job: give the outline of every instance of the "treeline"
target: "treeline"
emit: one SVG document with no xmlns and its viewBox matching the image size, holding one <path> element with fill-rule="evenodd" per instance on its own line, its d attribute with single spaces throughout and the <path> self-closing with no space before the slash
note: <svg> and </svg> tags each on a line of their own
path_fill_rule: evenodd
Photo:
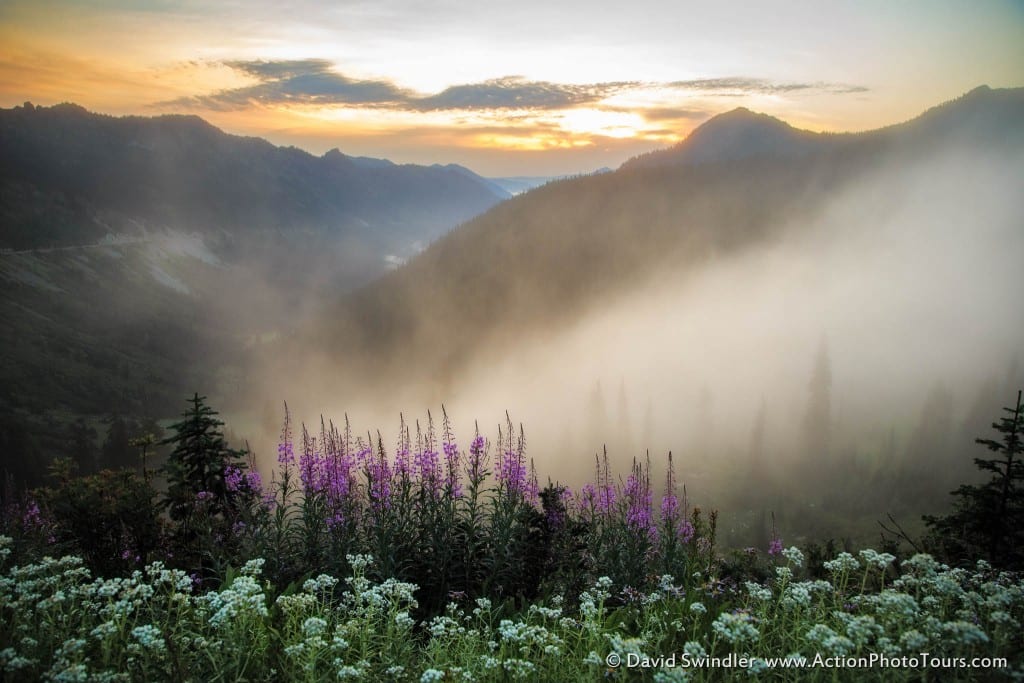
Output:
<svg viewBox="0 0 1024 683">
<path fill-rule="evenodd" d="M 649 590 L 658 575 L 689 576 L 696 572 L 734 581 L 764 578 L 761 558 L 778 553 L 787 527 L 774 525 L 759 547 L 730 551 L 719 546 L 719 513 L 690 506 L 669 454 L 665 479 L 654 480 L 650 461 L 635 461 L 624 478 L 599 457 L 592 480 L 576 490 L 550 481 L 544 486 L 527 455 L 523 431 L 506 422 L 493 443 L 479 434 L 460 446 L 450 422 L 402 425 L 398 442 L 390 450 L 379 436 L 356 437 L 349 428 L 322 422 L 318 431 L 295 427 L 286 413 L 275 469 L 265 481 L 252 466 L 251 453 L 230 447 L 216 413 L 197 394 L 163 440 L 151 432 L 132 438 L 127 423 L 112 422 L 105 445 L 106 458 L 130 458 L 133 447 L 144 456 L 160 445 L 171 450 L 159 468 L 142 457 L 136 466 L 82 474 L 71 458 L 58 459 L 50 468 L 52 483 L 4 503 L 1 533 L 12 538 L 15 560 L 28 561 L 65 552 L 77 555 L 98 575 L 119 575 L 157 560 L 189 571 L 197 585 L 218 586 L 249 558 L 266 558 L 266 575 L 281 587 L 322 573 L 344 574 L 346 555 L 364 553 L 375 556 L 380 578 L 395 578 L 419 585 L 423 614 L 439 614 L 452 595 L 495 598 L 524 604 L 555 592 L 572 596 L 602 575 L 627 592 Z M 978 439 L 993 455 L 974 462 L 989 480 L 956 489 L 950 515 L 925 517 L 928 533 L 916 538 L 897 525 L 887 528 L 885 548 L 898 559 L 906 548 L 927 552 L 950 564 L 967 566 L 982 558 L 999 569 L 1024 570 L 1024 466 L 1021 462 L 1024 410 L 1021 394 L 994 426 L 996 438 Z M 811 575 L 840 553 L 836 547 L 807 545 Z M 85 462 L 96 455 L 82 446 Z M 89 432 L 79 429 L 78 436 L 88 442 Z"/>
</svg>

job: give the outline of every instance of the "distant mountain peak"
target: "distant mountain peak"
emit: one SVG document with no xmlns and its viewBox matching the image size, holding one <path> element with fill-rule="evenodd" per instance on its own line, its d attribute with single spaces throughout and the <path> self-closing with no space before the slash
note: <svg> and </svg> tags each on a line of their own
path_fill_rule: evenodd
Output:
<svg viewBox="0 0 1024 683">
<path fill-rule="evenodd" d="M 710 118 L 691 132 L 684 144 L 689 140 L 710 134 L 720 135 L 726 131 L 745 130 L 784 131 L 795 133 L 800 132 L 784 121 L 767 114 L 754 112 L 745 107 L 737 107 L 737 108 Z"/>
<path fill-rule="evenodd" d="M 622 168 L 681 166 L 736 161 L 755 158 L 792 159 L 832 149 L 857 139 L 870 138 L 885 140 L 907 127 L 916 129 L 919 134 L 933 134 L 929 127 L 947 127 L 950 132 L 972 120 L 974 131 L 983 131 L 1010 124 L 1024 105 L 1024 88 L 994 89 L 986 85 L 980 85 L 958 97 L 933 107 L 909 121 L 862 133 L 822 134 L 796 128 L 773 116 L 740 107 L 710 118 L 695 129 L 681 142 L 672 147 L 636 157 L 623 164 Z"/>
<path fill-rule="evenodd" d="M 733 161 L 750 158 L 767 157 L 793 157 L 805 155 L 819 136 L 815 133 L 795 129 L 787 123 L 767 114 L 754 112 L 744 107 L 737 108 L 710 118 L 691 132 L 686 139 L 671 148 L 639 157 L 627 162 L 623 167 L 678 165 L 689 165 Z"/>
</svg>

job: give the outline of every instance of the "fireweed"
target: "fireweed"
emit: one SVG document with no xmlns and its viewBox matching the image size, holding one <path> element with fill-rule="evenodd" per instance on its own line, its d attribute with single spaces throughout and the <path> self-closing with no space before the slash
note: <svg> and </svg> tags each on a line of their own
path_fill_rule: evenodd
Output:
<svg viewBox="0 0 1024 683">
<path fill-rule="evenodd" d="M 41 555 L 20 550 L 30 538 L 0 540 L 0 665 L 5 679 L 98 680 L 222 679 L 315 680 L 344 677 L 371 680 L 592 680 L 597 677 L 718 680 L 716 670 L 608 670 L 604 659 L 610 652 L 638 657 L 687 652 L 712 656 L 751 655 L 751 675 L 765 674 L 765 658 L 930 653 L 937 656 L 1001 656 L 1020 674 L 1024 589 L 1018 577 L 980 565 L 973 571 L 951 569 L 922 554 L 897 565 L 894 556 L 869 550 L 836 556 L 824 564 L 825 579 L 811 580 L 801 550 L 784 547 L 773 529 L 770 547 L 749 551 L 768 580 L 744 581 L 725 575 L 715 551 L 717 515 L 690 508 L 677 486 L 671 455 L 663 486 L 653 490 L 649 461 L 635 462 L 625 480 L 613 478 L 606 455 L 597 460 L 595 480 L 575 492 L 551 482 L 542 490 L 526 453 L 526 437 L 506 419 L 493 446 L 477 429 L 464 451 L 445 413 L 438 433 L 432 420 L 401 426 L 392 456 L 379 435 L 362 437 L 323 421 L 315 435 L 303 426 L 297 444 L 287 412 L 274 469 L 265 488 L 253 471 L 224 471 L 227 488 L 249 492 L 251 505 L 232 520 L 238 538 L 216 564 L 224 568 L 216 591 L 174 564 L 175 558 L 152 553 L 128 578 L 95 579 L 79 558 L 30 560 Z M 880 680 L 916 679 L 921 673 L 895 668 L 880 673 Z M 856 679 L 845 672 L 817 670 L 793 678 Z M 47 524 L 46 510 L 30 508 L 35 526 Z"/>
</svg>

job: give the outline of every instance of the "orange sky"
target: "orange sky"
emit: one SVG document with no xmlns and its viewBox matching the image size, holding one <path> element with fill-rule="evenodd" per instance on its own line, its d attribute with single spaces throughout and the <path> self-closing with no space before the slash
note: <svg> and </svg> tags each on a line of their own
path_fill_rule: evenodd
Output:
<svg viewBox="0 0 1024 683">
<path fill-rule="evenodd" d="M 897 122 L 981 84 L 1004 87 L 1024 85 L 1024 10 L 1020 3 L 859 2 L 842 4 L 803 0 L 773 4 L 640 1 L 600 12 L 577 0 L 556 4 L 527 1 L 507 7 L 487 3 L 381 0 L 338 3 L 249 1 L 223 4 L 185 0 L 77 2 L 8 0 L 0 5 L 0 106 L 71 101 L 108 114 L 195 113 L 231 133 L 255 135 L 321 153 L 336 146 L 346 153 L 420 163 L 462 163 L 486 175 L 550 175 L 613 167 L 634 154 L 672 144 L 709 116 L 739 106 L 776 115 L 798 126 L 818 130 L 860 130 Z"/>
</svg>

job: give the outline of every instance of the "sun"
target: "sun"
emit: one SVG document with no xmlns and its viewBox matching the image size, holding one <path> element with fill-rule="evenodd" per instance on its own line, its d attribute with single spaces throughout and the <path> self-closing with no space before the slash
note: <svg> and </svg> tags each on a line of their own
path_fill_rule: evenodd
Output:
<svg viewBox="0 0 1024 683">
<path fill-rule="evenodd" d="M 565 110 L 557 113 L 553 118 L 560 129 L 568 133 L 587 135 L 597 135 L 620 139 L 636 137 L 641 134 L 645 126 L 645 121 L 640 115 L 630 112 L 611 111 L 591 108 L 582 108 Z"/>
</svg>

